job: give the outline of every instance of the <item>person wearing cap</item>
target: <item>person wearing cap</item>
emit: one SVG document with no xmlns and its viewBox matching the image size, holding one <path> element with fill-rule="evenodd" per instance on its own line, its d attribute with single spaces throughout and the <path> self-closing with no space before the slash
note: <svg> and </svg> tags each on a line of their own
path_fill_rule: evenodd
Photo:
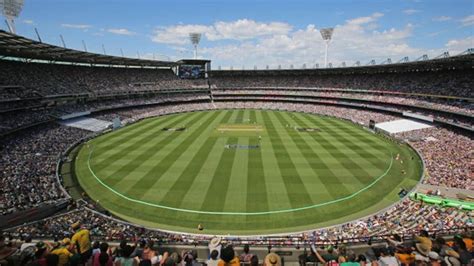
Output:
<svg viewBox="0 0 474 266">
<path fill-rule="evenodd" d="M 35 258 L 34 264 L 37 265 L 43 266 L 47 266 L 46 256 L 49 254 L 49 248 L 47 244 L 42 241 L 40 241 L 36 243 L 36 247 Z"/>
<path fill-rule="evenodd" d="M 92 255 L 92 248 L 90 238 L 90 233 L 88 229 L 82 227 L 80 223 L 78 222 L 77 222 L 73 224 L 72 223 L 71 227 L 75 232 L 71 240 L 70 246 L 70 250 L 74 250 L 79 254 L 80 254 L 82 262 L 86 263 Z"/>
<path fill-rule="evenodd" d="M 315 255 L 318 261 L 322 263 L 327 263 L 333 261 L 335 262 L 338 261 L 338 257 L 337 254 L 335 254 L 333 247 L 330 245 L 327 247 L 326 252 L 321 254 L 320 251 L 325 251 L 323 250 L 318 250 L 315 245 L 311 245 L 311 249 L 312 251 Z"/>
<path fill-rule="evenodd" d="M 265 257 L 264 261 L 263 266 L 281 266 L 281 260 L 280 256 L 275 253 L 271 252 Z"/>
<path fill-rule="evenodd" d="M 240 266 L 240 261 L 239 259 L 235 254 L 233 247 L 230 245 L 227 246 L 221 249 L 220 256 L 221 259 L 219 260 L 218 265 L 219 266 Z"/>
<path fill-rule="evenodd" d="M 58 266 L 63 266 L 68 264 L 70 259 L 73 255 L 69 250 L 68 248 L 70 244 L 70 239 L 68 238 L 64 238 L 59 244 L 59 246 L 52 250 L 51 253 L 57 255 L 58 255 L 59 259 Z"/>
</svg>

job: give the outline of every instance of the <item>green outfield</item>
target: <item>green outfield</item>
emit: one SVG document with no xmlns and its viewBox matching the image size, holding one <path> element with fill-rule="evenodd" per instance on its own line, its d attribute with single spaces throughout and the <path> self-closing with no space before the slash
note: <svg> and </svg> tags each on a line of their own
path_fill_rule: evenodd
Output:
<svg viewBox="0 0 474 266">
<path fill-rule="evenodd" d="M 283 233 L 312 229 L 348 221 L 371 214 L 397 201 L 400 188 L 411 189 L 418 181 L 422 173 L 422 162 L 416 153 L 406 145 L 401 145 L 349 122 L 329 117 L 279 111 L 249 110 L 220 110 L 176 114 L 147 119 L 113 132 L 98 137 L 84 144 L 76 157 L 75 168 L 77 178 L 88 195 L 116 215 L 126 220 L 154 228 L 192 233 L 241 235 Z M 205 227 L 203 231 L 196 230 L 199 223 Z"/>
</svg>

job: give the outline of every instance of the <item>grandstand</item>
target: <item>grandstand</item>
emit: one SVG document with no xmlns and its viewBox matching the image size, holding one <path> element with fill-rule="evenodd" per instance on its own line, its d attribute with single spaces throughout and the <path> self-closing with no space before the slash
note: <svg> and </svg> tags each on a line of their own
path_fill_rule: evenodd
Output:
<svg viewBox="0 0 474 266">
<path fill-rule="evenodd" d="M 228 235 L 221 229 L 220 244 L 251 245 L 264 257 L 267 246 L 289 261 L 311 262 L 324 251 L 310 245 L 339 245 L 339 252 L 343 255 L 342 244 L 351 246 L 355 250 L 369 240 L 384 246 L 387 237 L 397 233 L 408 243 L 425 236 L 424 230 L 418 238 L 412 239 L 422 228 L 432 235 L 449 237 L 457 233 L 471 240 L 473 212 L 462 204 L 474 198 L 472 168 L 467 166 L 472 160 L 474 123 L 473 70 L 474 55 L 471 50 L 461 55 L 422 61 L 377 65 L 320 69 L 216 70 L 207 69 L 208 79 L 181 79 L 176 69 L 186 61 L 177 62 L 134 59 L 83 52 L 39 42 L 0 30 L 0 133 L 1 167 L 0 226 L 4 235 L 14 239 L 30 238 L 51 240 L 69 237 L 71 233 L 70 224 L 79 221 L 89 229 L 94 240 L 135 242 L 140 238 L 152 239 L 167 248 L 198 246 L 199 258 L 208 257 L 208 247 L 216 243 L 215 234 L 206 234 L 206 227 L 183 233 L 149 226 L 121 216 L 101 202 L 77 180 L 76 165 L 80 147 L 86 146 L 100 135 L 107 138 L 113 119 L 119 118 L 128 129 L 151 117 L 167 117 L 171 114 L 184 114 L 223 110 L 281 110 L 341 119 L 369 130 L 371 120 L 378 125 L 406 119 L 419 127 L 393 131 L 391 136 L 383 136 L 397 143 L 407 143 L 423 161 L 423 175 L 407 196 L 350 219 L 314 227 L 302 226 L 303 230 L 245 235 Z M 231 134 L 264 135 L 267 130 L 263 125 L 243 124 L 236 120 L 235 125 L 219 124 L 212 136 L 237 130 L 244 131 Z M 458 200 L 456 207 L 422 201 L 430 197 L 417 197 L 417 193 L 438 194 L 438 187 L 457 192 L 440 196 Z M 444 255 L 459 260 L 466 249 L 457 237 L 454 241 L 459 256 Z M 186 129 L 184 125 L 177 123 L 172 129 Z M 304 256 L 300 247 L 308 248 L 309 256 Z M 257 150 L 261 146 L 248 143 L 247 147 Z M 180 134 L 178 130 L 170 130 L 167 134 Z M 433 246 L 442 245 L 442 240 L 437 239 Z M 151 249 L 149 242 L 142 245 Z M 231 147 L 242 147 L 234 143 Z"/>
</svg>

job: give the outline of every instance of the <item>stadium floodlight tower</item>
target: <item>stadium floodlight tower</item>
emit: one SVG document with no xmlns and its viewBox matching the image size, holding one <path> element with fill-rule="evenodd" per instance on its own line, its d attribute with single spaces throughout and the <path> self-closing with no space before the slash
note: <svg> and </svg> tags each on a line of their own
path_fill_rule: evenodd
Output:
<svg viewBox="0 0 474 266">
<path fill-rule="evenodd" d="M 197 48 L 199 43 L 201 39 L 201 33 L 190 33 L 189 36 L 190 40 L 194 47 L 194 59 L 197 59 Z"/>
<path fill-rule="evenodd" d="M 334 28 L 324 28 L 320 30 L 320 32 L 322 37 L 325 42 L 325 68 L 327 67 L 328 57 L 328 47 L 333 35 Z"/>
<path fill-rule="evenodd" d="M 21 11 L 23 6 L 24 0 L 0 0 L 0 9 L 1 9 L 4 16 L 5 16 L 7 25 L 11 33 L 15 33 L 16 32 L 14 23 L 14 19 L 18 17 Z"/>
</svg>

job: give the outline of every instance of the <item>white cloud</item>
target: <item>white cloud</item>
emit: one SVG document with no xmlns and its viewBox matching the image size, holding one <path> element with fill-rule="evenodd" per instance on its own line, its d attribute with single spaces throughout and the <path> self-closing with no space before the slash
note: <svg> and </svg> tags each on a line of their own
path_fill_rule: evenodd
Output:
<svg viewBox="0 0 474 266">
<path fill-rule="evenodd" d="M 470 16 L 465 17 L 462 19 L 461 20 L 462 25 L 465 26 L 469 26 L 474 25 L 474 15 L 470 15 Z"/>
<path fill-rule="evenodd" d="M 84 24 L 71 24 L 64 23 L 60 25 L 62 26 L 61 27 L 67 28 L 80 29 L 87 29 L 92 28 L 92 25 Z"/>
<path fill-rule="evenodd" d="M 280 22 L 262 23 L 251 20 L 245 19 L 241 19 L 236 21 L 230 22 L 217 22 L 213 25 L 214 31 L 207 32 L 206 37 L 210 40 L 232 39 L 237 40 L 241 40 L 250 39 L 261 36 L 276 35 L 283 35 L 288 33 L 292 28 L 289 24 Z"/>
<path fill-rule="evenodd" d="M 321 27 L 311 24 L 303 28 L 295 28 L 289 24 L 281 22 L 267 22 L 263 23 L 245 19 L 227 22 L 218 22 L 208 25 L 180 24 L 167 27 L 156 28 L 151 38 L 155 42 L 170 44 L 169 48 L 177 51 L 173 57 L 183 58 L 191 55 L 188 50 L 191 46 L 187 36 L 191 32 L 200 32 L 207 41 L 199 49 L 199 56 L 212 59 L 215 66 L 233 66 L 237 68 L 244 66 L 250 70 L 255 64 L 260 70 L 266 66 L 275 67 L 279 65 L 286 67 L 293 65 L 296 69 L 305 63 L 308 68 L 317 63 L 322 64 L 324 60 L 324 42 L 319 31 Z M 396 63 L 402 57 L 409 56 L 412 60 L 426 53 L 430 56 L 435 56 L 447 49 L 451 51 L 457 51 L 472 45 L 472 40 L 453 40 L 449 42 L 441 49 L 426 50 L 412 46 L 409 42 L 414 30 L 414 26 L 410 24 L 395 28 L 385 27 L 380 23 L 380 18 L 385 15 L 381 13 L 374 13 L 367 16 L 353 18 L 335 26 L 333 37 L 329 47 L 329 60 L 335 67 L 345 61 L 348 66 L 359 60 L 363 65 L 373 59 L 378 63 L 390 58 Z"/>
<path fill-rule="evenodd" d="M 374 13 L 370 16 L 354 18 L 355 19 L 347 20 L 346 23 L 352 25 L 360 25 L 369 23 L 373 22 L 384 15 L 385 14 L 381 13 L 375 12 L 377 13 Z"/>
<path fill-rule="evenodd" d="M 452 19 L 451 17 L 447 16 L 441 16 L 433 18 L 433 21 L 440 22 L 448 21 Z"/>
<path fill-rule="evenodd" d="M 124 35 L 131 36 L 129 35 L 134 35 L 137 33 L 127 30 L 129 29 L 121 28 L 109 28 L 111 29 L 107 29 L 107 32 L 114 34 L 120 35 Z"/>
<path fill-rule="evenodd" d="M 445 46 L 449 52 L 453 55 L 461 53 L 470 48 L 474 47 L 474 36 L 472 36 L 462 39 L 457 39 L 449 40 L 446 44 Z"/>
<path fill-rule="evenodd" d="M 324 52 L 324 43 L 318 29 L 315 25 L 309 25 L 304 29 L 294 30 L 284 34 L 266 36 L 253 40 L 246 40 L 236 44 L 219 45 L 212 47 L 202 47 L 201 52 L 205 57 L 214 59 L 216 65 L 228 66 L 233 65 L 237 67 L 244 65 L 248 68 L 252 68 L 254 64 L 262 68 L 267 64 L 274 67 L 280 64 L 287 67 L 291 64 L 298 68 L 304 63 L 309 67 L 316 63 L 323 64 Z M 355 18 L 335 27 L 333 39 L 329 49 L 329 59 L 335 65 L 339 65 L 345 60 L 349 66 L 358 59 L 364 64 L 374 58 L 378 63 L 390 57 L 395 61 L 405 56 L 413 57 L 422 54 L 421 50 L 410 46 L 407 41 L 413 32 L 413 27 L 410 23 L 400 29 L 392 28 L 381 30 L 373 30 L 378 27 L 377 20 L 384 15 L 380 13 L 375 13 L 370 16 Z"/>
<path fill-rule="evenodd" d="M 229 22 L 218 21 L 211 25 L 195 25 L 191 24 L 187 25 L 177 25 L 166 27 L 157 27 L 151 40 L 158 43 L 179 44 L 183 44 L 188 43 L 188 34 L 194 32 L 201 33 L 205 38 L 211 41 L 224 40 L 243 40 L 252 39 L 264 36 L 277 35 L 286 35 L 292 28 L 289 24 L 281 22 L 273 22 L 267 23 L 257 22 L 253 20 L 245 19 L 240 19 L 235 21 Z"/>
<path fill-rule="evenodd" d="M 412 15 L 421 11 L 414 9 L 405 9 L 407 10 L 403 10 L 403 13 L 408 15 Z"/>
<path fill-rule="evenodd" d="M 33 25 L 35 25 L 34 21 L 32 20 L 26 19 L 22 21 L 24 24 Z"/>
<path fill-rule="evenodd" d="M 204 34 L 213 30 L 212 26 L 198 25 L 194 25 L 178 25 L 167 27 L 160 27 L 156 28 L 153 36 L 152 37 L 152 42 L 171 44 L 178 44 L 183 45 L 189 42 L 188 37 L 190 33 L 195 32 Z"/>
</svg>

